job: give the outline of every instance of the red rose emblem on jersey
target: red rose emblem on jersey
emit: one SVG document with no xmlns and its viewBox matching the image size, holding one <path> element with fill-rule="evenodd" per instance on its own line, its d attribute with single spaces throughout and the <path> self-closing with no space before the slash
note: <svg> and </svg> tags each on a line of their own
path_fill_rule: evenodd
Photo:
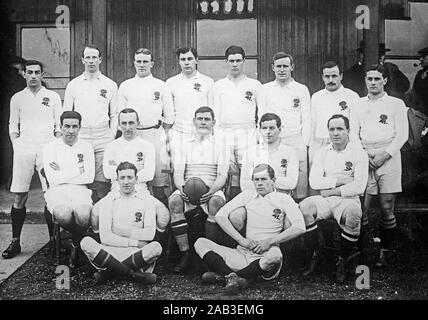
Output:
<svg viewBox="0 0 428 320">
<path fill-rule="evenodd" d="M 388 116 L 384 114 L 382 114 L 381 113 L 379 122 L 383 124 L 388 124 L 387 122 Z"/>
<path fill-rule="evenodd" d="M 294 98 L 293 101 L 293 107 L 296 108 L 300 107 L 300 99 L 298 98 Z"/>
<path fill-rule="evenodd" d="M 84 159 L 84 155 L 80 153 L 78 155 L 77 153 L 78 163 L 82 163 Z"/>
<path fill-rule="evenodd" d="M 339 107 L 340 106 L 342 111 L 346 111 L 344 110 L 348 109 L 347 103 L 346 101 L 342 101 L 339 103 Z"/>
<path fill-rule="evenodd" d="M 135 215 L 135 222 L 140 222 L 142 221 L 142 217 L 144 215 L 140 212 L 136 212 Z"/>
<path fill-rule="evenodd" d="M 143 153 L 144 152 L 138 152 L 136 156 L 137 156 L 137 162 L 142 162 L 144 158 Z"/>
<path fill-rule="evenodd" d="M 155 93 L 154 91 L 154 101 L 156 101 L 160 100 L 160 92 L 156 91 Z"/>
<path fill-rule="evenodd" d="M 283 213 L 283 211 L 277 208 L 276 207 L 273 211 L 272 217 L 273 216 L 276 220 L 280 220 L 281 216 Z"/>
<path fill-rule="evenodd" d="M 345 163 L 345 171 L 352 171 L 353 163 L 349 161 Z"/>
<path fill-rule="evenodd" d="M 107 98 L 107 95 L 106 97 L 107 93 L 107 90 L 105 89 L 101 89 L 100 92 L 100 96 L 104 98 Z"/>
<path fill-rule="evenodd" d="M 197 83 L 195 83 L 193 89 L 199 92 L 201 91 L 201 84 Z"/>
<path fill-rule="evenodd" d="M 249 100 L 247 101 L 252 101 L 253 93 L 250 91 L 246 91 L 245 94 L 245 99 Z"/>
<path fill-rule="evenodd" d="M 43 97 L 42 101 L 42 105 L 47 106 L 45 107 L 50 107 L 49 103 L 50 101 L 49 97 Z"/>
</svg>

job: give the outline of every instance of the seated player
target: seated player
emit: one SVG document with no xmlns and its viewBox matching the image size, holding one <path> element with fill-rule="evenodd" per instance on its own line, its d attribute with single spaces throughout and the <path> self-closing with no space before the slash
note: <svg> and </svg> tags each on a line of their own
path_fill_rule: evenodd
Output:
<svg viewBox="0 0 428 320">
<path fill-rule="evenodd" d="M 157 259 L 161 254 L 162 246 L 154 240 L 156 229 L 156 210 L 154 201 L 147 201 L 147 194 L 142 194 L 135 189 L 138 179 L 136 166 L 128 162 L 124 162 L 119 164 L 116 170 L 119 188 L 112 191 L 100 201 L 99 209 L 103 213 L 99 214 L 99 227 L 101 244 L 90 237 L 82 238 L 81 247 L 91 263 L 98 271 L 94 275 L 96 282 L 101 283 L 114 276 L 124 276 L 141 284 L 152 284 L 156 282 L 157 276 L 153 272 L 154 266 Z"/>
<path fill-rule="evenodd" d="M 162 243 L 163 236 L 170 219 L 169 211 L 162 202 L 150 195 L 147 185 L 147 183 L 153 179 L 155 172 L 156 160 L 155 149 L 152 143 L 145 140 L 139 137 L 137 128 L 139 125 L 139 120 L 137 112 L 131 108 L 125 108 L 118 114 L 119 124 L 119 128 L 122 132 L 122 136 L 106 145 L 103 161 L 103 168 L 104 176 L 112 181 L 111 191 L 117 191 L 119 187 L 116 177 L 116 170 L 119 163 L 127 161 L 135 165 L 137 169 L 137 176 L 136 191 L 146 194 L 146 198 L 154 202 L 156 207 L 156 215 L 157 223 L 156 240 Z M 98 229 L 98 216 L 99 212 L 97 203 L 92 210 L 91 220 L 92 228 L 96 233 Z"/>
<path fill-rule="evenodd" d="M 214 218 L 218 210 L 223 206 L 226 201 L 222 189 L 225 185 L 228 173 L 230 156 L 227 148 L 223 146 L 220 139 L 216 139 L 213 133 L 213 128 L 215 124 L 214 111 L 208 107 L 200 107 L 195 112 L 193 122 L 195 129 L 195 134 L 194 138 L 186 143 L 183 149 L 177 149 L 175 153 L 174 164 L 174 182 L 177 189 L 169 198 L 169 206 L 171 214 L 171 229 L 182 255 L 180 260 L 174 269 L 174 273 L 183 273 L 186 269 L 188 265 L 190 256 L 188 234 L 188 225 L 185 218 L 184 213 L 197 207 L 190 203 L 188 197 L 183 191 L 183 187 L 188 179 L 194 177 L 202 178 L 209 190 L 200 199 L 201 207 L 208 215 L 205 226 L 205 230 L 207 238 L 212 239 L 216 238 L 218 227 Z"/>
<path fill-rule="evenodd" d="M 340 253 L 338 259 L 336 274 L 336 282 L 343 283 L 346 279 L 346 266 L 357 254 L 354 250 L 358 240 L 360 232 L 362 212 L 359 196 L 364 193 L 368 178 L 368 156 L 359 144 L 349 141 L 349 121 L 347 117 L 337 114 L 330 118 L 327 125 L 332 144 L 318 150 L 315 154 L 309 178 L 310 186 L 315 190 L 320 190 L 320 195 L 309 197 L 302 201 L 299 205 L 305 219 L 307 234 L 308 246 L 313 254 L 308 268 L 302 275 L 307 276 L 312 274 L 320 257 L 320 232 L 317 226 L 317 221 L 332 218 L 336 220 L 342 230 L 340 240 Z"/>
<path fill-rule="evenodd" d="M 45 194 L 45 198 L 47 207 L 61 227 L 68 231 L 72 234 L 72 242 L 70 258 L 70 267 L 75 267 L 76 251 L 80 242 L 89 227 L 92 204 L 91 191 L 86 185 L 93 182 L 95 174 L 95 162 L 93 149 L 91 145 L 84 141 L 78 139 L 78 134 L 81 127 L 81 116 L 78 112 L 72 111 L 64 111 L 60 118 L 60 126 L 62 134 L 61 138 L 49 143 L 44 147 L 43 154 L 44 168 L 49 185 L 49 189 Z"/>
<path fill-rule="evenodd" d="M 250 189 L 254 189 L 254 185 L 252 182 L 252 173 L 254 168 L 259 164 L 266 163 L 270 165 L 275 171 L 275 185 L 276 191 L 287 193 L 291 195 L 292 190 L 296 188 L 298 178 L 299 166 L 299 161 L 295 149 L 287 146 L 281 142 L 280 134 L 281 132 L 281 120 L 279 116 L 273 113 L 266 113 L 261 117 L 259 125 L 259 130 L 263 140 L 260 144 L 249 147 L 244 156 L 241 174 L 240 183 L 242 190 Z"/>
<path fill-rule="evenodd" d="M 211 271 L 204 273 L 201 280 L 206 283 L 226 282 L 225 291 L 230 294 L 236 294 L 247 286 L 249 280 L 261 275 L 266 280 L 274 279 L 279 275 L 282 265 L 283 257 L 278 244 L 291 240 L 305 232 L 305 225 L 303 217 L 297 205 L 289 195 L 275 191 L 275 172 L 268 164 L 259 164 L 253 171 L 252 180 L 256 190 L 249 189 L 242 192 L 220 209 L 215 218 L 221 228 L 238 242 L 238 246 L 234 249 L 220 245 L 206 238 L 199 238 L 195 244 L 195 250 Z M 235 226 L 244 226 L 246 237 L 242 236 Z"/>
</svg>

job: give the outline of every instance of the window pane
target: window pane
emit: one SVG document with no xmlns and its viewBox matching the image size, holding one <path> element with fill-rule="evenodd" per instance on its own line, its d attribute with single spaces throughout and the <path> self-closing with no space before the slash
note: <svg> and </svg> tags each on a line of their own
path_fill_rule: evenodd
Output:
<svg viewBox="0 0 428 320">
<path fill-rule="evenodd" d="M 244 48 L 246 55 L 257 55 L 257 19 L 251 19 L 219 20 L 197 20 L 197 46 L 198 54 L 202 56 L 224 56 L 225 50 L 231 45 L 236 45 L 241 46 Z"/>
<path fill-rule="evenodd" d="M 199 60 L 198 67 L 198 71 L 211 77 L 216 81 L 220 79 L 225 77 L 228 73 L 228 66 L 225 60 Z M 248 77 L 252 78 L 257 79 L 257 59 L 245 59 L 244 72 Z"/>
</svg>

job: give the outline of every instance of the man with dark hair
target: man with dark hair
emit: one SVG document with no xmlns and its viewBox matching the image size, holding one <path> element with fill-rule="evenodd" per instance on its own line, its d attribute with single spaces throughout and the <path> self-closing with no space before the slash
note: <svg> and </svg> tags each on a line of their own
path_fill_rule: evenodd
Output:
<svg viewBox="0 0 428 320">
<path fill-rule="evenodd" d="M 214 82 L 211 78 L 201 73 L 197 70 L 198 60 L 198 55 L 196 49 L 187 47 L 177 49 L 177 57 L 181 69 L 181 73 L 168 79 L 166 83 L 171 89 L 175 114 L 175 119 L 174 124 L 170 133 L 172 151 L 183 146 L 187 140 L 191 138 L 194 128 L 192 121 L 193 117 L 194 111 L 201 106 L 208 106 L 212 107 L 212 89 Z"/>
<path fill-rule="evenodd" d="M 297 205 L 289 195 L 275 191 L 275 172 L 269 165 L 261 164 L 254 168 L 252 178 L 254 185 L 254 189 L 245 190 L 221 208 L 215 218 L 220 227 L 239 244 L 236 248 L 225 247 L 205 238 L 199 238 L 195 244 L 195 250 L 211 271 L 204 273 L 201 280 L 205 283 L 226 283 L 225 290 L 227 294 L 235 294 L 245 289 L 249 280 L 261 276 L 265 281 L 277 278 L 282 268 L 283 258 L 279 244 L 293 239 L 305 232 L 305 227 L 303 217 Z M 242 215 L 245 223 L 245 238 L 236 227 L 238 224 L 231 218 L 237 210 L 245 211 Z"/>
<path fill-rule="evenodd" d="M 137 113 L 141 123 L 137 126 L 138 134 L 141 138 L 150 142 L 155 146 L 156 156 L 156 166 L 153 180 L 149 184 L 152 189 L 153 195 L 166 206 L 168 201 L 164 189 L 169 183 L 168 174 L 164 172 L 166 165 L 166 142 L 168 131 L 172 126 L 175 118 L 171 92 L 165 82 L 152 76 L 152 70 L 154 63 L 153 53 L 145 48 L 138 48 L 134 55 L 134 65 L 136 72 L 136 76 L 123 82 L 119 85 L 118 111 L 127 108 L 133 108 Z"/>
<path fill-rule="evenodd" d="M 343 82 L 342 82 L 345 87 L 350 89 L 357 93 L 361 97 L 366 95 L 365 76 L 364 57 L 365 45 L 365 41 L 361 41 L 360 46 L 356 49 L 357 55 L 357 61 L 350 69 L 346 70 L 343 74 Z"/>
<path fill-rule="evenodd" d="M 188 225 L 184 213 L 196 208 L 196 205 L 189 202 L 188 196 L 184 192 L 183 187 L 190 178 L 197 177 L 203 180 L 207 187 L 208 191 L 200 199 L 200 207 L 208 216 L 205 225 L 205 230 L 207 238 L 212 239 L 216 239 L 218 232 L 218 227 L 215 221 L 215 216 L 217 212 L 226 202 L 225 196 L 222 190 L 226 182 L 230 156 L 229 150 L 222 145 L 222 140 L 216 138 L 213 134 L 213 128 L 216 122 L 214 116 L 213 110 L 208 107 L 201 107 L 196 110 L 193 122 L 195 129 L 195 136 L 185 144 L 184 148 L 177 150 L 175 154 L 174 165 L 174 182 L 177 189 L 169 198 L 169 206 L 171 214 L 171 229 L 181 253 L 181 258 L 178 264 L 174 268 L 174 273 L 183 273 L 188 266 L 190 253 L 188 234 Z"/>
<path fill-rule="evenodd" d="M 140 284 L 155 284 L 157 277 L 153 272 L 156 261 L 161 254 L 162 248 L 160 244 L 153 240 L 156 232 L 156 209 L 153 201 L 147 201 L 146 196 L 135 189 L 138 179 L 136 166 L 128 162 L 121 162 L 117 167 L 116 171 L 119 188 L 111 192 L 97 204 L 100 208 L 99 225 L 101 243 L 96 242 L 92 237 L 86 237 L 82 239 L 81 244 L 82 249 L 93 266 L 98 270 L 94 275 L 96 282 L 100 284 L 113 277 L 124 276 Z"/>
<path fill-rule="evenodd" d="M 259 125 L 259 131 L 263 141 L 258 145 L 250 146 L 244 156 L 240 184 L 242 190 L 255 188 L 252 182 L 252 174 L 255 167 L 260 164 L 265 163 L 269 164 L 276 172 L 275 186 L 276 191 L 283 192 L 290 194 L 295 188 L 297 184 L 298 178 L 299 163 L 296 150 L 283 144 L 282 145 L 280 136 L 282 127 L 280 117 L 273 113 L 266 113 L 261 117 Z"/>
<path fill-rule="evenodd" d="M 91 190 L 86 186 L 93 182 L 95 174 L 95 162 L 93 149 L 89 143 L 77 137 L 81 128 L 82 118 L 78 112 L 74 111 L 65 111 L 61 116 L 61 130 L 62 134 L 61 138 L 49 143 L 44 147 L 43 152 L 44 167 L 49 185 L 49 189 L 45 194 L 45 198 L 47 207 L 61 227 L 69 231 L 72 235 L 72 244 L 70 258 L 70 266 L 74 268 L 76 261 L 76 252 L 79 247 L 79 243 L 83 236 L 86 232 L 90 224 L 90 216 L 92 205 Z"/>
<path fill-rule="evenodd" d="M 346 279 L 346 267 L 357 254 L 354 249 L 359 237 L 362 212 L 359 197 L 364 191 L 367 183 L 368 171 L 368 159 L 367 155 L 358 142 L 350 142 L 349 135 L 349 119 L 341 114 L 335 114 L 326 122 L 331 140 L 331 144 L 317 150 L 314 157 L 309 179 L 312 189 L 320 191 L 320 195 L 312 196 L 303 200 L 299 206 L 305 218 L 306 230 L 306 243 L 311 253 L 311 258 L 307 270 L 302 274 L 307 277 L 314 271 L 321 255 L 320 248 L 321 232 L 318 228 L 317 221 L 334 218 L 341 228 L 340 247 L 336 272 L 336 282 L 343 283 Z"/>
<path fill-rule="evenodd" d="M 26 62 L 24 70 L 27 86 L 24 90 L 18 92 L 12 96 L 10 103 L 9 136 L 14 149 L 12 182 L 10 190 L 14 195 L 14 203 L 11 209 L 12 227 L 12 242 L 2 255 L 4 259 L 12 258 L 21 252 L 20 237 L 26 214 L 25 206 L 35 167 L 38 172 L 43 191 L 48 190 L 43 170 L 43 157 L 42 150 L 45 145 L 56 137 L 60 136 L 60 117 L 62 106 L 60 96 L 55 92 L 44 88 L 41 83 L 43 75 L 43 66 L 39 61 L 31 60 Z"/>
<path fill-rule="evenodd" d="M 228 66 L 228 75 L 224 78 L 217 81 L 214 85 L 213 91 L 214 103 L 214 109 L 217 119 L 218 126 L 224 138 L 224 144 L 230 149 L 231 159 L 230 168 L 231 180 L 230 197 L 233 197 L 240 192 L 239 181 L 243 155 L 248 147 L 257 143 L 256 129 L 258 96 L 258 92 L 261 86 L 260 81 L 247 77 L 244 72 L 245 54 L 243 47 L 231 46 L 225 52 L 225 60 Z"/>
<path fill-rule="evenodd" d="M 304 85 L 294 80 L 292 76 L 292 72 L 295 66 L 294 61 L 291 55 L 284 52 L 278 52 L 273 56 L 272 69 L 275 74 L 275 80 L 263 85 L 260 92 L 259 114 L 272 113 L 280 115 L 283 126 L 281 133 L 281 143 L 293 148 L 297 151 L 299 162 L 299 175 L 297 185 L 292 198 L 299 200 L 305 198 L 308 194 L 308 174 L 307 147 L 309 143 L 311 128 L 310 94 L 308 88 Z"/>
<path fill-rule="evenodd" d="M 86 69 L 83 74 L 70 81 L 66 88 L 64 100 L 64 110 L 74 110 L 78 112 L 82 115 L 82 123 L 79 138 L 88 142 L 93 146 L 95 157 L 95 168 L 96 170 L 94 182 L 89 186 L 93 192 L 92 197 L 95 203 L 107 194 L 110 187 L 108 179 L 104 176 L 102 166 L 105 145 L 114 139 L 117 131 L 117 85 L 114 81 L 103 75 L 100 71 L 100 65 L 102 61 L 101 52 L 95 45 L 86 45 L 83 50 L 81 60 Z"/>
<path fill-rule="evenodd" d="M 315 152 L 320 148 L 326 146 L 331 143 L 327 123 L 331 116 L 335 114 L 341 114 L 347 117 L 352 123 L 354 116 L 354 110 L 359 98 L 358 94 L 351 90 L 346 88 L 342 84 L 342 72 L 338 63 L 334 61 L 327 61 L 322 68 L 322 78 L 325 85 L 325 88 L 313 94 L 311 101 L 312 125 L 311 141 L 309 151 L 309 163 L 311 165 Z M 350 139 L 357 141 L 358 139 L 355 126 L 351 125 Z"/>
<path fill-rule="evenodd" d="M 369 178 L 365 194 L 362 225 L 361 246 L 364 238 L 364 229 L 368 222 L 368 212 L 373 196 L 379 195 L 379 203 L 381 211 L 380 225 L 379 229 L 381 242 L 379 255 L 376 267 L 384 267 L 387 263 L 387 255 L 392 243 L 395 234 L 396 224 L 394 209 L 396 194 L 402 191 L 401 180 L 401 156 L 400 149 L 406 143 L 409 133 L 409 126 L 407 116 L 407 108 L 402 100 L 388 95 L 384 89 L 388 80 L 386 69 L 380 65 L 372 65 L 367 68 L 366 75 L 366 83 L 369 95 L 360 99 L 356 108 L 357 129 L 361 142 L 369 157 Z"/>
</svg>

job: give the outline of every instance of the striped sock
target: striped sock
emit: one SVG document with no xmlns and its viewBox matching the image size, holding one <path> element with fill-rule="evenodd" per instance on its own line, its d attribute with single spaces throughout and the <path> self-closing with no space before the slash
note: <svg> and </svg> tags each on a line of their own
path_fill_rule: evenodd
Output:
<svg viewBox="0 0 428 320">
<path fill-rule="evenodd" d="M 251 279 L 263 274 L 265 272 L 260 266 L 260 259 L 259 259 L 252 262 L 246 267 L 236 272 L 236 274 L 240 277 L 247 279 Z"/>
<path fill-rule="evenodd" d="M 180 251 L 183 252 L 189 250 L 188 231 L 188 225 L 186 219 L 182 219 L 171 223 L 171 230 L 175 238 Z"/>
<path fill-rule="evenodd" d="M 124 265 L 131 269 L 135 269 L 146 268 L 149 264 L 145 261 L 143 257 L 142 250 L 140 250 L 138 251 L 127 258 L 122 262 Z"/>
<path fill-rule="evenodd" d="M 96 263 L 94 264 L 102 268 L 106 268 L 111 272 L 120 275 L 127 275 L 129 274 L 131 270 L 125 265 L 116 259 L 110 254 L 104 250 L 102 248 L 92 262 Z"/>
<path fill-rule="evenodd" d="M 222 257 L 213 251 L 209 251 L 204 255 L 202 259 L 210 269 L 214 271 L 223 275 L 227 275 L 233 272 L 233 271 L 225 262 Z"/>
</svg>

